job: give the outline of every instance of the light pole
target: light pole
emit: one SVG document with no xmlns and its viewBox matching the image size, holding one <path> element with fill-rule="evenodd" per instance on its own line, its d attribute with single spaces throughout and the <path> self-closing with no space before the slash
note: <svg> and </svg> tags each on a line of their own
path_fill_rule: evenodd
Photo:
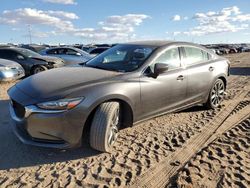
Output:
<svg viewBox="0 0 250 188">
<path fill-rule="evenodd" d="M 28 30 L 29 34 L 30 44 L 32 44 L 31 30 L 31 25 L 30 24 L 26 25 L 28 26 Z"/>
</svg>

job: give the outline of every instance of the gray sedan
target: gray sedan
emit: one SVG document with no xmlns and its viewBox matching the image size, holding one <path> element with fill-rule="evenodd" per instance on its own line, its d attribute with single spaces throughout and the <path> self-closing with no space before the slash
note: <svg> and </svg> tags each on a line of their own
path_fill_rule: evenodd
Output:
<svg viewBox="0 0 250 188">
<path fill-rule="evenodd" d="M 100 151 L 110 151 L 116 140 L 119 130 L 133 125 L 146 119 L 170 112 L 182 110 L 197 105 L 202 104 L 209 108 L 217 108 L 222 102 L 227 83 L 227 78 L 229 74 L 229 61 L 223 57 L 219 57 L 211 51 L 198 45 L 182 42 L 152 41 L 119 44 L 89 61 L 83 66 L 79 66 L 60 68 L 32 76 L 18 83 L 8 91 L 11 101 L 10 108 L 11 116 L 15 122 L 14 131 L 21 141 L 27 144 L 46 147 L 63 148 L 77 147 L 81 145 L 83 132 L 90 131 L 90 145 Z"/>
<path fill-rule="evenodd" d="M 67 65 L 75 64 L 84 63 L 91 59 L 92 58 L 88 53 L 81 50 L 77 48 L 71 47 L 54 47 L 56 48 L 45 49 L 40 52 L 41 55 L 51 56 L 58 57 L 64 60 Z"/>
<path fill-rule="evenodd" d="M 0 59 L 0 81 L 10 81 L 14 80 L 19 79 L 25 76 L 25 72 L 21 65 L 13 61 L 8 60 L 4 59 Z"/>
</svg>

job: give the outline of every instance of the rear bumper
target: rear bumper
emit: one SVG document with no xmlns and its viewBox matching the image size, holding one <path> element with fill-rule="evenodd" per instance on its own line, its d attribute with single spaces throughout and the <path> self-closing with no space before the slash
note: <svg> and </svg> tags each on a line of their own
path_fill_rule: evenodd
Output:
<svg viewBox="0 0 250 188">
<path fill-rule="evenodd" d="M 10 110 L 11 117 L 13 121 L 13 128 L 14 132 L 19 139 L 24 143 L 30 145 L 52 148 L 64 149 L 78 147 L 81 145 L 82 137 L 82 133 L 85 121 L 84 116 L 78 117 L 80 109 L 75 108 L 69 111 L 61 111 L 53 112 L 39 109 L 35 106 L 31 106 L 25 107 L 25 113 L 23 117 L 18 117 L 11 103 L 9 106 Z"/>
</svg>

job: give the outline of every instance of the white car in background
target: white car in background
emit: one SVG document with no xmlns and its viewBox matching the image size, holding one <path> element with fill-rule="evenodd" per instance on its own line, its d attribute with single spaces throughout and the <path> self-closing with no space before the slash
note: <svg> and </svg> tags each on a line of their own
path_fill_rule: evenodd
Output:
<svg viewBox="0 0 250 188">
<path fill-rule="evenodd" d="M 84 63 L 91 59 L 92 57 L 86 52 L 77 48 L 71 47 L 57 47 L 53 48 L 45 49 L 39 52 L 41 53 L 39 54 L 49 56 L 58 57 L 64 60 L 65 64 L 68 65 L 83 63 Z"/>
<path fill-rule="evenodd" d="M 0 59 L 0 82 L 3 81 L 10 81 L 19 79 L 25 76 L 25 72 L 21 65 L 13 61 L 8 60 L 4 59 Z"/>
</svg>

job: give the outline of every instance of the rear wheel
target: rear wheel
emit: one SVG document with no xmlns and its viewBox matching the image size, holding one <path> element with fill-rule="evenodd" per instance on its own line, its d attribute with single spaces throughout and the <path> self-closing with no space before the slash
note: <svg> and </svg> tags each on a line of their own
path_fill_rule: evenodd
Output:
<svg viewBox="0 0 250 188">
<path fill-rule="evenodd" d="M 218 79 L 214 84 L 211 90 L 207 101 L 206 104 L 207 107 L 210 108 L 214 109 L 218 107 L 221 103 L 223 99 L 225 90 L 225 86 L 224 82 L 220 79 Z"/>
<path fill-rule="evenodd" d="M 90 143 L 91 147 L 97 150 L 105 152 L 110 152 L 115 141 L 116 141 L 118 133 L 120 126 L 120 106 L 118 102 L 105 102 L 99 106 L 93 118 L 93 120 L 91 124 L 90 135 Z"/>
<path fill-rule="evenodd" d="M 47 67 L 46 67 L 42 65 L 37 65 L 39 66 L 35 66 L 32 70 L 32 74 L 35 74 L 48 70 Z"/>
</svg>

